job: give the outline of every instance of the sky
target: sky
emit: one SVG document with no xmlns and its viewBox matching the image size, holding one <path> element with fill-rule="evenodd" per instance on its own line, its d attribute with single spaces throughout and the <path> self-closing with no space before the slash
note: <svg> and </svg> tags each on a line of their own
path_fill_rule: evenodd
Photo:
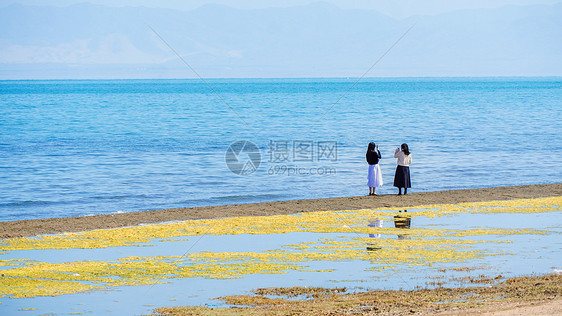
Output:
<svg viewBox="0 0 562 316">
<path fill-rule="evenodd" d="M 220 0 L 160 1 L 138 0 L 0 0 L 0 79 L 195 78 L 196 74 L 189 71 L 178 56 L 186 60 L 202 75 L 209 78 L 286 77 L 350 77 L 363 75 L 389 77 L 504 76 L 561 76 L 562 70 L 559 54 L 562 48 L 562 0 L 318 0 Z M 364 73 L 389 47 L 393 48 L 370 73 Z M 400 43 L 392 44 L 401 37 Z M 414 25 L 412 32 L 405 34 Z"/>
<path fill-rule="evenodd" d="M 551 4 L 561 0 L 321 0 L 333 4 L 345 9 L 365 9 L 376 10 L 392 17 L 401 19 L 416 15 L 433 15 L 463 9 L 494 8 L 509 4 L 518 5 Z M 191 10 L 206 4 L 215 3 L 243 9 L 251 9 L 271 7 L 286 7 L 302 5 L 319 1 L 317 0 L 265 0 L 261 1 L 253 0 L 132 0 L 51 0 L 47 1 L 41 0 L 0 0 L 1 4 L 8 5 L 14 3 L 29 5 L 50 5 L 65 6 L 80 3 L 87 2 L 112 6 L 140 6 L 186 10 Z"/>
</svg>

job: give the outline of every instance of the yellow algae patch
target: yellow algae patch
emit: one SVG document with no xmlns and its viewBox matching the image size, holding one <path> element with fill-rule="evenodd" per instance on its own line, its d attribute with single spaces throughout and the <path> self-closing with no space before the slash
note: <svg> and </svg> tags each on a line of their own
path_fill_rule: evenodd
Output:
<svg viewBox="0 0 562 316">
<path fill-rule="evenodd" d="M 412 237 L 453 237 L 476 236 L 503 235 L 545 235 L 551 233 L 551 231 L 532 229 L 474 229 L 460 230 L 440 229 L 414 228 L 410 229 L 388 228 L 358 227 L 352 231 L 359 233 L 366 234 L 402 235 Z"/>
<path fill-rule="evenodd" d="M 67 249 L 78 248 L 85 249 L 102 248 L 122 246 L 133 246 L 149 242 L 153 239 L 185 236 L 186 234 L 180 230 L 168 231 L 167 223 L 160 225 L 154 225 L 92 231 L 75 233 L 65 233 L 57 235 L 47 235 L 29 238 L 16 238 L 5 240 L 0 243 L 0 247 L 5 251 L 27 249 Z"/>
<path fill-rule="evenodd" d="M 139 246 L 147 243 L 155 239 L 164 239 L 161 241 L 172 241 L 176 238 L 188 236 L 205 235 L 271 234 L 278 234 L 294 232 L 343 233 L 373 233 L 373 228 L 364 226 L 368 218 L 391 218 L 396 215 L 396 211 L 404 208 L 389 208 L 382 210 L 363 210 L 325 211 L 301 213 L 296 215 L 283 215 L 252 217 L 236 217 L 220 219 L 194 220 L 172 223 L 83 232 L 41 236 L 33 238 L 17 238 L 5 240 L 0 243 L 1 251 L 8 251 L 28 249 L 46 249 L 101 248 L 123 246 Z M 409 208 L 420 211 L 407 213 L 409 217 L 433 217 L 450 215 L 458 213 L 519 213 L 554 212 L 562 210 L 562 196 L 546 198 L 452 204 L 424 205 Z M 395 232 L 385 228 L 390 234 Z M 510 233 L 507 230 L 499 234 Z"/>
<path fill-rule="evenodd" d="M 423 209 L 436 211 L 426 211 L 411 213 L 408 215 L 415 216 L 419 216 L 434 217 L 454 214 L 457 213 L 533 213 L 554 212 L 562 210 L 562 196 L 531 199 L 502 200 L 496 201 L 474 202 L 451 204 L 441 204 L 416 206 L 410 208 L 418 210 Z M 405 208 L 389 208 L 389 210 L 402 210 Z"/>
<path fill-rule="evenodd" d="M 377 271 L 406 265 L 411 266 L 448 262 L 461 262 L 494 254 L 472 249 L 473 245 L 485 243 L 488 241 L 440 238 L 428 239 L 414 238 L 405 240 L 386 238 L 359 238 L 321 239 L 317 241 L 286 245 L 280 249 L 261 252 L 208 252 L 195 253 L 184 256 L 128 257 L 113 261 L 80 261 L 64 263 L 22 262 L 22 266 L 3 270 L 5 276 L 0 279 L 0 296 L 24 297 L 58 295 L 126 285 L 142 285 L 153 284 L 176 278 L 193 278 L 200 277 L 221 279 L 238 278 L 251 274 L 276 273 L 285 273 L 291 270 L 322 272 L 331 272 L 331 269 L 318 270 L 308 269 L 306 262 L 319 261 L 364 260 L 373 264 L 370 270 Z M 379 249 L 375 251 L 365 250 L 370 245 L 376 245 Z"/>
<path fill-rule="evenodd" d="M 17 266 L 27 262 L 31 262 L 31 260 L 27 259 L 10 259 L 8 260 L 0 260 L 0 267 L 3 266 Z"/>
<path fill-rule="evenodd" d="M 84 292 L 99 289 L 103 289 L 103 287 L 96 286 L 75 282 L 65 282 L 49 280 L 43 280 L 27 278 L 3 277 L 0 280 L 0 296 L 10 296 L 16 298 L 20 298 L 42 296 L 54 296 Z"/>
<path fill-rule="evenodd" d="M 208 251 L 181 256 L 128 257 L 112 261 L 79 261 L 63 263 L 36 262 L 29 260 L 0 260 L 1 273 L 0 282 L 0 296 L 23 297 L 58 295 L 96 290 L 126 285 L 145 285 L 165 282 L 177 278 L 196 278 L 200 277 L 222 279 L 239 278 L 249 274 L 286 273 L 291 270 L 332 273 L 332 269 L 315 269 L 305 265 L 314 262 L 361 260 L 371 263 L 367 271 L 381 271 L 407 266 L 426 266 L 440 263 L 453 262 L 457 263 L 506 253 L 497 245 L 491 250 L 483 249 L 488 245 L 511 242 L 497 238 L 482 240 L 470 240 L 470 236 L 495 236 L 534 235 L 557 233 L 544 230 L 528 229 L 438 229 L 422 228 L 402 229 L 387 227 L 367 227 L 367 220 L 373 218 L 392 220 L 397 209 L 381 210 L 355 210 L 314 212 L 289 215 L 254 217 L 240 217 L 190 221 L 76 233 L 4 240 L 0 244 L 3 251 L 39 249 L 101 248 L 123 246 L 145 246 L 153 240 L 176 242 L 187 241 L 186 236 L 256 234 L 279 234 L 297 232 L 322 233 L 333 233 L 334 237 L 283 245 L 278 249 L 272 249 L 261 252 L 214 252 Z M 561 211 L 562 197 L 552 198 L 420 206 L 415 211 L 407 213 L 409 217 L 423 216 L 430 217 L 450 215 L 458 213 L 524 213 Z M 367 238 L 368 234 L 384 235 L 384 238 Z"/>
<path fill-rule="evenodd" d="M 58 295 L 126 285 L 142 285 L 153 284 L 176 278 L 193 278 L 200 277 L 221 279 L 238 278 L 251 274 L 284 273 L 293 270 L 320 272 L 332 272 L 332 269 L 317 270 L 308 268 L 305 262 L 320 261 L 362 260 L 373 263 L 371 270 L 383 270 L 405 265 L 412 266 L 446 262 L 461 262 L 489 255 L 479 250 L 471 249 L 472 245 L 485 243 L 485 241 L 477 241 L 457 239 L 410 239 L 404 240 L 385 238 L 375 239 L 374 238 L 323 239 L 313 242 L 307 241 L 302 243 L 285 245 L 280 249 L 261 252 L 208 252 L 195 253 L 184 256 L 128 257 L 113 261 L 79 261 L 63 263 L 23 262 L 23 266 L 2 270 L 5 276 L 0 279 L 0 296 L 24 297 Z M 376 251 L 367 251 L 366 246 L 376 244 L 380 249 Z"/>
<path fill-rule="evenodd" d="M 47 263 L 40 263 L 28 266 L 5 270 L 5 276 L 0 278 L 0 296 L 23 297 L 46 296 L 52 296 L 89 291 L 95 289 L 104 289 L 109 287 L 127 285 L 143 285 L 159 283 L 163 280 L 175 278 L 185 278 L 202 277 L 223 279 L 240 277 L 248 274 L 263 273 L 284 273 L 288 270 L 299 267 L 289 263 L 267 262 L 232 262 L 185 265 L 189 260 L 178 260 L 182 257 L 150 257 L 144 258 L 132 257 L 121 259 L 117 262 L 85 261 L 55 264 Z"/>
</svg>

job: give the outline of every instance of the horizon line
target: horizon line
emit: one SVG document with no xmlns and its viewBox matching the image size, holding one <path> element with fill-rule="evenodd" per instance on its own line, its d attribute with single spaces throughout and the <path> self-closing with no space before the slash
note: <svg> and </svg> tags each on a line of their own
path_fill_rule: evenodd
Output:
<svg viewBox="0 0 562 316">
<path fill-rule="evenodd" d="M 475 79 L 512 78 L 562 78 L 562 75 L 481 75 L 474 76 L 468 75 L 460 76 L 377 76 L 365 77 L 362 79 L 444 79 L 448 78 L 453 79 L 471 78 Z M 57 81 L 82 80 L 86 81 L 129 80 L 179 80 L 202 81 L 198 78 L 185 78 L 172 77 L 168 78 L 18 78 L 0 78 L 0 81 Z M 204 79 L 209 80 L 230 80 L 234 79 L 247 80 L 296 80 L 319 79 L 340 79 L 347 80 L 358 79 L 360 76 L 352 76 L 320 77 L 312 76 L 310 77 L 209 77 Z"/>
</svg>

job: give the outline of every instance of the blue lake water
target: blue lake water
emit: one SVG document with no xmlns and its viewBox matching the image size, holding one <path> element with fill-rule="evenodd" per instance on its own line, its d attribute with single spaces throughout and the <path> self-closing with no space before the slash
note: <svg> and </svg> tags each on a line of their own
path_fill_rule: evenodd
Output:
<svg viewBox="0 0 562 316">
<path fill-rule="evenodd" d="M 411 169 L 414 192 L 560 182 L 562 175 L 562 139 L 560 125 L 562 110 L 562 78 L 422 78 L 364 79 L 358 82 L 353 79 L 217 79 L 204 82 L 197 80 L 138 80 L 0 81 L 0 221 L 115 213 L 168 208 L 361 195 L 367 194 L 365 153 L 368 142 L 375 141 L 380 147 L 382 155 L 381 167 L 385 185 L 377 191 L 382 194 L 396 193 L 392 183 L 395 166 L 394 149 L 404 142 L 408 143 L 413 156 Z M 232 172 L 224 159 L 229 146 L 238 141 L 249 141 L 259 148 L 259 166 L 252 174 L 238 175 Z M 237 157 L 242 166 L 249 161 L 256 162 L 255 157 L 243 153 Z"/>
</svg>

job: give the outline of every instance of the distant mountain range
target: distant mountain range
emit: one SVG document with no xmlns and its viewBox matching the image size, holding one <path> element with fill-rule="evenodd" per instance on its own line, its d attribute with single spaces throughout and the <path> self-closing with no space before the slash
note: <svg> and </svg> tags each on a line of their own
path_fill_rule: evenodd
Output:
<svg viewBox="0 0 562 316">
<path fill-rule="evenodd" d="M 342 9 L 326 3 L 319 2 L 304 6 L 250 10 L 242 10 L 219 5 L 208 5 L 189 11 L 135 7 L 109 7 L 84 3 L 65 7 L 12 5 L 0 8 L 0 79 L 35 78 L 192 78 L 197 77 L 154 32 L 152 28 L 203 77 L 357 77 L 363 75 L 384 52 L 410 27 L 414 27 L 366 76 L 539 76 L 562 75 L 562 4 L 529 6 L 506 6 L 494 9 L 464 10 L 433 16 L 416 16 L 403 20 L 397 20 L 376 11 Z"/>
</svg>

